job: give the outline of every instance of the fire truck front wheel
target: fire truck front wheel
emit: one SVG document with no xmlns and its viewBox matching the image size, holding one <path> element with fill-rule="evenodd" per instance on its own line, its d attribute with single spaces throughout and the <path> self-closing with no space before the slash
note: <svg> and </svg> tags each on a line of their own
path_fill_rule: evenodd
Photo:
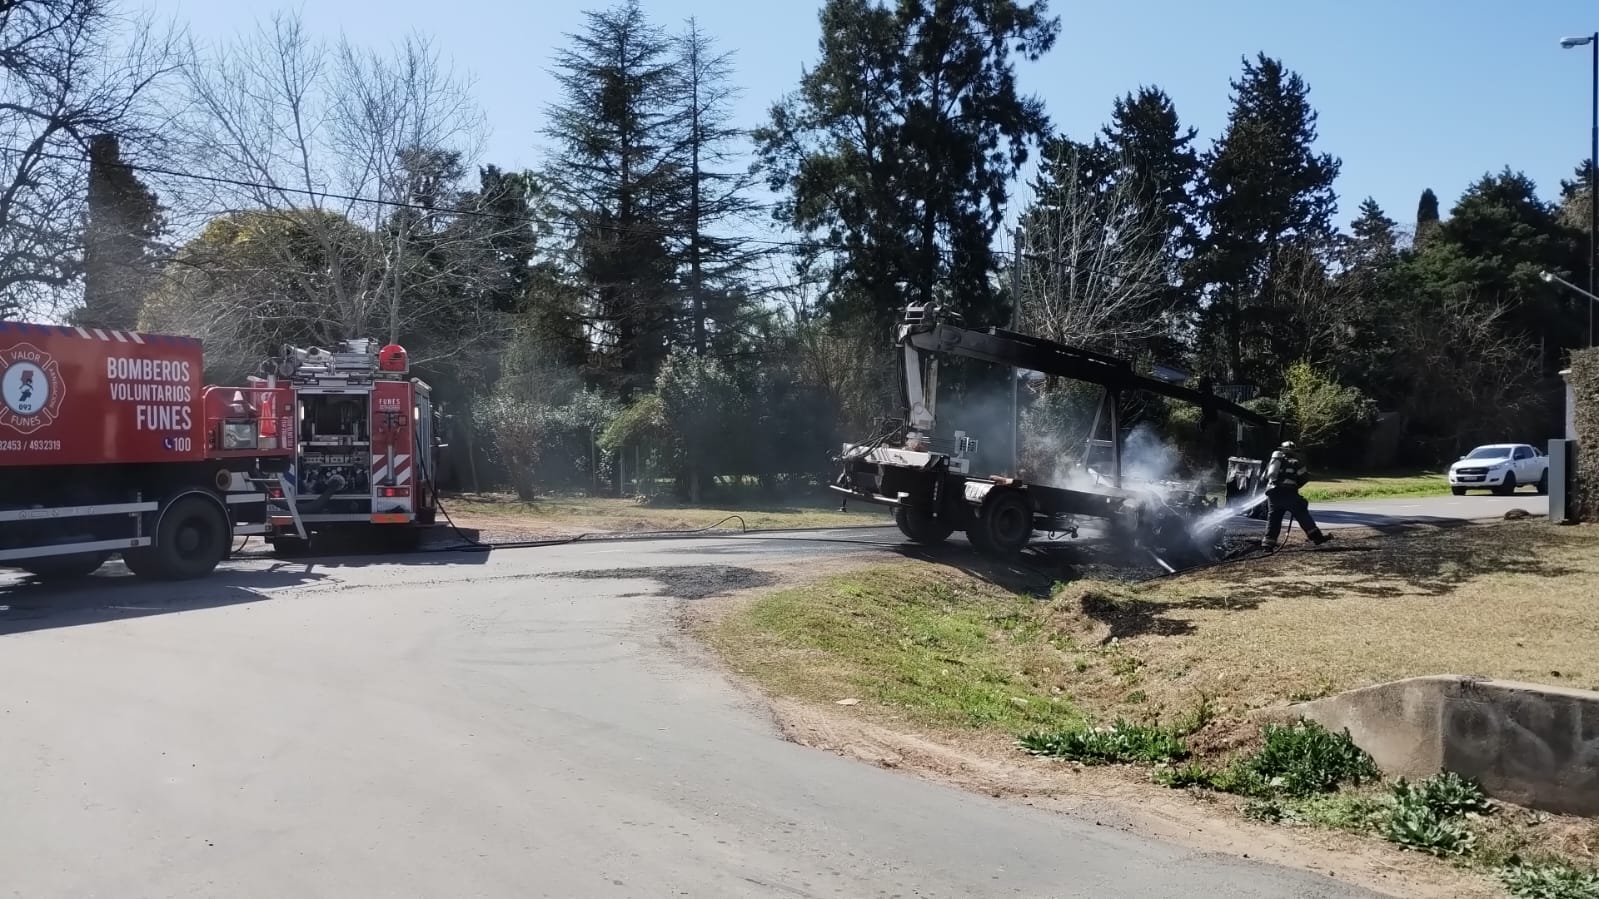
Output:
<svg viewBox="0 0 1599 899">
<path fill-rule="evenodd" d="M 156 545 L 123 556 L 130 570 L 137 575 L 159 580 L 185 580 L 206 576 L 228 555 L 231 533 L 224 513 L 215 501 L 205 496 L 192 494 L 180 498 L 171 504 L 162 515 L 156 533 Z"/>
</svg>

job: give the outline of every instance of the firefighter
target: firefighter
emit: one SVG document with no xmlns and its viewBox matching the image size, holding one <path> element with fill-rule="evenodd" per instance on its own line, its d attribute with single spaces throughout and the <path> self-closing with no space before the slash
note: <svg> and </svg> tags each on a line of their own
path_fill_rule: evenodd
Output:
<svg viewBox="0 0 1599 899">
<path fill-rule="evenodd" d="M 1269 549 L 1276 546 L 1283 520 L 1291 514 L 1313 544 L 1320 545 L 1332 538 L 1323 533 L 1310 515 L 1308 503 L 1300 493 L 1300 489 L 1308 480 L 1308 470 L 1300 458 L 1295 443 L 1289 441 L 1281 444 L 1279 449 L 1273 452 L 1266 474 L 1268 510 L 1268 530 L 1262 546 Z"/>
</svg>

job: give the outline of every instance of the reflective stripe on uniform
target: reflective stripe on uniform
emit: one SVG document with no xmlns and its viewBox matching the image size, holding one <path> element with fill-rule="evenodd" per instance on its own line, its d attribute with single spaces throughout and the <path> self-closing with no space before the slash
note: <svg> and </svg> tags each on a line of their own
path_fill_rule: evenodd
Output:
<svg viewBox="0 0 1599 899">
<path fill-rule="evenodd" d="M 1268 484 L 1272 486 L 1287 486 L 1298 487 L 1304 483 L 1306 472 L 1304 465 L 1297 460 L 1291 458 L 1275 461 L 1268 475 Z"/>
</svg>

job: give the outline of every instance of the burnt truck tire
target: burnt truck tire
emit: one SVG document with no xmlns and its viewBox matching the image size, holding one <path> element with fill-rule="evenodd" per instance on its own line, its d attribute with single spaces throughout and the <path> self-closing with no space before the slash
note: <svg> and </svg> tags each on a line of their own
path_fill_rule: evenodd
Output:
<svg viewBox="0 0 1599 899">
<path fill-rule="evenodd" d="M 101 567 L 110 556 L 110 552 L 92 552 L 44 558 L 30 561 L 19 567 L 41 581 L 48 582 L 59 582 L 77 580 L 89 577 Z"/>
<path fill-rule="evenodd" d="M 1030 540 L 1032 533 L 1032 508 L 1027 498 L 1016 490 L 1003 490 L 991 494 L 976 513 L 974 522 L 967 530 L 968 538 L 981 554 L 1001 558 L 1010 558 L 1020 553 Z"/>
<path fill-rule="evenodd" d="M 131 564 L 130 569 L 143 576 L 164 580 L 185 580 L 203 577 L 211 573 L 228 554 L 231 546 L 231 532 L 224 513 L 214 500 L 198 495 L 187 495 L 172 503 L 161 517 L 147 571 L 139 571 Z"/>
<path fill-rule="evenodd" d="M 907 506 L 897 506 L 894 510 L 894 521 L 906 538 L 918 544 L 935 545 L 943 542 L 956 530 L 948 517 L 935 518 L 925 509 Z"/>
</svg>

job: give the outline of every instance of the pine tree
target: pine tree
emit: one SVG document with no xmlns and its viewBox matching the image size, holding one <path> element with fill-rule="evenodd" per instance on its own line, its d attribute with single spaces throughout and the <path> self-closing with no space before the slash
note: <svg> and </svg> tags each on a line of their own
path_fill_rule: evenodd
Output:
<svg viewBox="0 0 1599 899">
<path fill-rule="evenodd" d="M 91 138 L 87 214 L 84 231 L 84 307 L 72 316 L 79 326 L 125 330 L 136 328 L 142 303 L 153 288 L 157 272 L 156 243 L 166 228 L 158 198 L 122 160 L 117 137 L 106 134 Z"/>
<path fill-rule="evenodd" d="M 547 132 L 557 146 L 546 177 L 562 220 L 571 222 L 570 253 L 571 269 L 584 296 L 583 314 L 602 361 L 624 399 L 652 384 L 674 333 L 675 232 L 671 227 L 683 205 L 684 171 L 678 154 L 680 127 L 679 78 L 669 36 L 646 19 L 638 0 L 627 0 L 605 11 L 587 13 L 587 30 L 569 37 L 572 46 L 557 53 L 554 72 L 564 97 L 550 108 Z"/>
<path fill-rule="evenodd" d="M 1146 248 L 1160 257 L 1160 278 L 1167 284 L 1157 301 L 1157 312 L 1164 317 L 1168 338 L 1156 349 L 1164 358 L 1176 356 L 1180 346 L 1175 338 L 1199 311 L 1194 294 L 1182 288 L 1181 265 L 1191 255 L 1196 239 L 1194 196 L 1200 163 L 1194 144 L 1198 132 L 1191 127 L 1185 129 L 1169 96 L 1157 87 L 1146 86 L 1115 101 L 1110 122 L 1102 131 L 1106 143 L 1116 153 L 1124 169 L 1116 177 L 1128 179 L 1135 194 L 1156 225 L 1148 234 L 1152 245 Z"/>
<path fill-rule="evenodd" d="M 832 258 L 831 312 L 838 318 L 869 317 L 880 325 L 892 321 L 907 299 L 948 298 L 975 323 L 994 323 L 1003 317 L 994 283 L 992 238 L 1003 218 L 1009 181 L 1048 128 L 1042 102 L 1018 92 L 1012 55 L 1034 60 L 1052 48 L 1060 22 L 1049 15 L 1046 0 L 903 0 L 888 8 L 870 0 L 828 0 L 821 12 L 821 61 L 803 75 L 798 92 L 774 107 L 770 124 L 756 134 L 772 188 L 786 196 L 777 211 L 779 220 L 815 237 L 818 254 Z"/>
<path fill-rule="evenodd" d="M 479 168 L 477 189 L 462 196 L 461 207 L 465 213 L 454 222 L 456 229 L 480 233 L 492 259 L 472 289 L 479 293 L 482 304 L 498 312 L 511 313 L 519 311 L 528 297 L 529 287 L 533 280 L 535 260 L 541 249 L 541 238 L 547 237 L 547 226 L 538 214 L 545 195 L 542 183 L 532 172 L 506 172 L 494 164 Z"/>
<path fill-rule="evenodd" d="M 1193 187 L 1199 173 L 1199 156 L 1193 145 L 1198 132 L 1192 127 L 1184 129 L 1170 97 L 1157 87 L 1143 87 L 1115 101 L 1110 122 L 1102 131 L 1105 141 L 1127 169 L 1142 203 L 1160 217 L 1169 242 L 1182 242 L 1191 238 L 1193 230 L 1192 215 Z"/>
<path fill-rule="evenodd" d="M 1416 260 L 1427 285 L 1445 294 L 1470 297 L 1481 311 L 1503 309 L 1502 327 L 1540 357 L 1548 372 L 1558 364 L 1559 349 L 1584 343 L 1586 309 L 1565 289 L 1544 282 L 1539 274 L 1547 270 L 1568 275 L 1581 269 L 1585 243 L 1580 232 L 1561 225 L 1557 207 L 1539 197 L 1535 182 L 1523 173 L 1506 167 L 1497 173 L 1486 174 L 1468 187 Z"/>
<path fill-rule="evenodd" d="M 1363 259 L 1385 258 L 1398 250 L 1397 223 L 1386 215 L 1374 198 L 1368 196 L 1359 206 L 1359 214 L 1350 227 L 1353 237 L 1352 243 L 1358 258 Z"/>
<path fill-rule="evenodd" d="M 1419 248 L 1432 236 L 1440 221 L 1440 210 L 1438 198 L 1431 188 L 1427 188 L 1423 192 L 1418 203 L 1414 240 L 1414 244 Z"/>
<path fill-rule="evenodd" d="M 688 296 L 689 343 L 696 355 L 706 355 L 716 334 L 722 338 L 720 352 L 729 352 L 728 337 L 737 335 L 737 320 L 743 306 L 740 280 L 760 253 L 749 241 L 729 234 L 712 233 L 719 225 L 734 230 L 747 223 L 757 207 L 748 193 L 756 178 L 751 169 L 733 169 L 734 145 L 747 133 L 733 126 L 731 105 L 736 98 L 730 53 L 718 53 L 711 37 L 692 18 L 677 40 L 678 86 L 683 128 L 679 150 L 688 177 L 682 220 Z M 708 324 L 715 335 L 708 335 Z"/>
<path fill-rule="evenodd" d="M 1590 185 L 1589 162 L 1585 160 L 1575 166 L 1571 180 L 1561 179 L 1561 190 L 1560 215 L 1563 225 L 1586 232 L 1590 226 L 1589 213 L 1593 195 Z"/>
<path fill-rule="evenodd" d="M 1341 163 L 1329 154 L 1314 152 L 1317 114 L 1308 102 L 1309 86 L 1279 61 L 1260 54 L 1252 61 L 1245 58 L 1242 76 L 1233 82 L 1233 104 L 1224 134 L 1204 156 L 1200 214 L 1207 234 L 1192 267 L 1196 282 L 1207 291 L 1203 330 L 1217 343 L 1231 378 L 1277 377 L 1291 360 L 1280 359 L 1280 338 L 1288 336 L 1295 324 L 1284 320 L 1277 295 L 1285 277 L 1294 275 L 1284 260 L 1300 265 L 1330 243 L 1337 198 L 1332 188 Z"/>
</svg>

